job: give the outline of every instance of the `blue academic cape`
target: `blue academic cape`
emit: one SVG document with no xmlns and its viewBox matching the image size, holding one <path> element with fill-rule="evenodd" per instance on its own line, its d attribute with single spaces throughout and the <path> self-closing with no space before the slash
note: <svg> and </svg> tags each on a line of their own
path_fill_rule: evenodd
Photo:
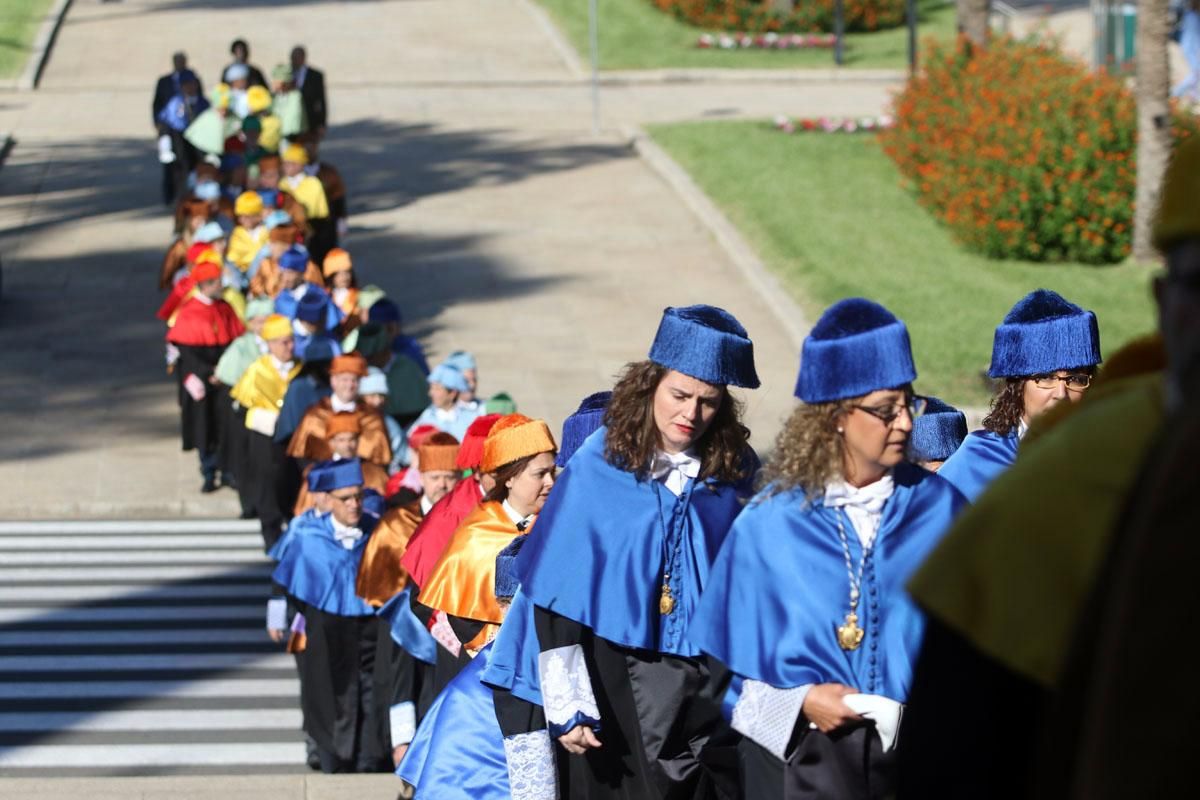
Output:
<svg viewBox="0 0 1200 800">
<path fill-rule="evenodd" d="M 505 616 L 504 621 L 491 646 L 490 657 L 480 678 L 484 683 L 509 692 L 520 699 L 537 706 L 543 705 L 540 687 L 538 660 L 541 649 L 534 624 L 534 605 L 522 591 L 518 589 Z"/>
<path fill-rule="evenodd" d="M 1016 432 L 1003 436 L 987 431 L 981 430 L 970 433 L 958 449 L 939 469 L 938 474 L 953 485 L 965 497 L 972 502 L 986 489 L 988 485 L 1015 461 L 1020 440 Z"/>
<path fill-rule="evenodd" d="M 437 663 L 437 644 L 431 633 L 412 611 L 411 598 L 412 587 L 407 587 L 389 599 L 376 613 L 388 623 L 391 638 L 397 646 L 418 660 L 431 666 Z"/>
<path fill-rule="evenodd" d="M 948 482 L 918 467 L 904 463 L 894 470 L 895 490 L 885 506 L 873 551 L 864 568 L 858 614 L 866 635 L 858 650 L 844 651 L 837 642 L 836 627 L 843 624 L 849 607 L 849 578 L 836 523 L 840 514 L 854 565 L 859 564 L 863 550 L 852 525 L 841 510 L 807 503 L 802 489 L 757 497 L 739 517 L 719 556 L 689 635 L 691 640 L 738 675 L 784 689 L 833 681 L 904 703 L 910 690 L 915 659 L 922 641 L 925 620 L 904 589 L 906 580 L 944 535 L 964 500 Z"/>
<path fill-rule="evenodd" d="M 292 542 L 296 535 L 304 535 L 300 532 L 311 533 L 315 531 L 320 532 L 321 528 L 310 523 L 324 514 L 315 508 L 311 508 L 304 512 L 301 516 L 293 518 L 285 527 L 282 534 L 267 552 L 268 557 L 277 562 L 281 560 Z"/>
<path fill-rule="evenodd" d="M 400 777 L 415 787 L 417 800 L 512 800 L 503 735 L 496 716 L 492 689 L 480 682 L 480 675 L 487 663 L 491 649 L 490 643 L 447 685 L 434 701 L 418 728 L 414 738 L 395 772 Z"/>
<path fill-rule="evenodd" d="M 349 551 L 335 540 L 331 515 L 295 518 L 289 526 L 289 542 L 284 549 L 272 577 L 288 595 L 307 605 L 329 614 L 341 616 L 373 616 L 376 611 L 356 594 L 356 578 L 363 551 L 377 520 L 369 514 L 364 514 L 359 524 L 364 534 Z"/>
<path fill-rule="evenodd" d="M 517 560 L 523 591 L 535 605 L 591 628 L 599 636 L 618 645 L 681 656 L 696 656 L 700 652 L 684 635 L 708 579 L 711 564 L 749 492 L 757 459 L 750 450 L 748 478 L 737 486 L 709 480 L 691 481 L 678 498 L 656 480 L 643 479 L 610 464 L 605 457 L 606 428 L 601 427 L 584 442 L 554 487 Z M 672 614 L 660 614 L 659 605 L 664 572 L 668 572 L 675 608 Z"/>
<path fill-rule="evenodd" d="M 332 331 L 344 320 L 345 315 L 332 300 L 324 288 L 312 283 L 304 283 L 305 293 L 318 293 L 323 296 L 325 312 L 324 331 Z M 276 313 L 286 316 L 290 319 L 295 320 L 299 301 L 291 292 L 283 291 L 275 298 L 274 309 Z"/>
</svg>

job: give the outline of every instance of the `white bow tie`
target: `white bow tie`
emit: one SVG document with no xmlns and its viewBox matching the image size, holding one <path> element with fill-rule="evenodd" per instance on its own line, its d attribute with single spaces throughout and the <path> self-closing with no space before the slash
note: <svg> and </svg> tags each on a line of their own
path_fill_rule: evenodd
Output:
<svg viewBox="0 0 1200 800">
<path fill-rule="evenodd" d="M 677 496 L 681 495 L 688 479 L 694 479 L 699 475 L 701 463 L 698 458 L 687 452 L 672 455 L 661 451 L 655 454 L 651 467 L 650 473 L 653 478 L 662 482 L 667 489 Z"/>
<path fill-rule="evenodd" d="M 355 543 L 363 537 L 363 531 L 358 527 L 349 527 L 338 524 L 336 520 L 331 520 L 333 527 L 333 533 L 335 538 L 338 543 L 348 550 L 353 549 Z"/>
</svg>

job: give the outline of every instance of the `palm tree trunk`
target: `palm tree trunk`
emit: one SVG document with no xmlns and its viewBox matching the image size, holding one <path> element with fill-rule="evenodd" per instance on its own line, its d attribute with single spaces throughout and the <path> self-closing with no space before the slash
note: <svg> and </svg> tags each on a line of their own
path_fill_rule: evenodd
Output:
<svg viewBox="0 0 1200 800">
<path fill-rule="evenodd" d="M 1136 91 L 1138 126 L 1137 155 L 1137 179 L 1133 255 L 1138 261 L 1153 261 L 1156 255 L 1151 240 L 1151 231 L 1162 180 L 1171 147 L 1169 100 L 1168 32 L 1169 26 L 1168 0 L 1139 0 L 1136 39 Z"/>
<path fill-rule="evenodd" d="M 989 34 L 989 26 L 991 5 L 990 0 L 956 0 L 958 30 L 979 47 L 986 45 Z"/>
</svg>

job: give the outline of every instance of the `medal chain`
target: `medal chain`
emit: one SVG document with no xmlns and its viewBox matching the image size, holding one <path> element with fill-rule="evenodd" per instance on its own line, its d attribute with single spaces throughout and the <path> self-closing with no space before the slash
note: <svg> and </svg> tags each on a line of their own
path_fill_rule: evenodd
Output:
<svg viewBox="0 0 1200 800">
<path fill-rule="evenodd" d="M 875 536 L 863 544 L 863 552 L 859 561 L 856 574 L 854 567 L 848 539 L 843 522 L 844 511 L 839 511 L 836 516 L 838 536 L 842 547 L 849 581 L 849 610 L 844 628 L 859 631 L 858 641 L 861 641 L 862 628 L 857 625 L 857 605 L 860 598 L 862 577 L 866 562 L 872 552 Z M 844 649 L 853 650 L 859 645 L 856 641 L 852 647 L 847 647 L 845 642 L 840 642 Z"/>
</svg>

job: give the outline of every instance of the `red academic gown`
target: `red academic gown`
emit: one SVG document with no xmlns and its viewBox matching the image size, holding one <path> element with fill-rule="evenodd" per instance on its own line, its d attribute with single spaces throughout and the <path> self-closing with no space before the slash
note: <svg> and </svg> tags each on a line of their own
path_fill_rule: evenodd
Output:
<svg viewBox="0 0 1200 800">
<path fill-rule="evenodd" d="M 245 332 L 244 326 L 231 306 L 220 298 L 207 303 L 194 296 L 180 305 L 174 326 L 167 331 L 166 340 L 178 348 L 180 355 L 175 371 L 178 382 L 178 394 L 181 411 L 182 450 L 198 449 L 206 453 L 216 453 L 220 443 L 221 401 L 228 398 L 228 389 L 210 382 L 217 362 L 228 344 Z M 194 375 L 203 385 L 204 395 L 198 400 L 185 388 L 190 374 Z"/>
<path fill-rule="evenodd" d="M 478 482 L 472 478 L 466 478 L 458 482 L 453 490 L 435 504 L 414 532 L 400 563 L 418 587 L 424 586 L 459 525 L 482 501 Z"/>
</svg>

